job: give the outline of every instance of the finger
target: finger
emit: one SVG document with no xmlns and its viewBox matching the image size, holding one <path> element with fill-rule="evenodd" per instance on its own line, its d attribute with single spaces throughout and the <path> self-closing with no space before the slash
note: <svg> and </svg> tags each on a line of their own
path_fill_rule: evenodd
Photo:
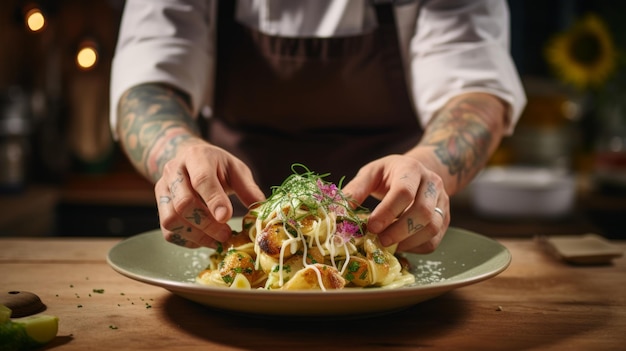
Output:
<svg viewBox="0 0 626 351">
<path fill-rule="evenodd" d="M 176 215 L 167 196 L 160 196 L 159 211 L 161 229 L 164 237 L 167 241 L 177 245 L 191 248 L 195 248 L 201 246 L 212 247 L 216 247 L 218 241 L 200 230 L 191 225 Z"/>
<path fill-rule="evenodd" d="M 450 222 L 449 199 L 445 194 L 439 197 L 437 202 L 431 213 L 428 225 L 424 227 L 424 229 L 404 241 L 400 242 L 397 249 L 400 251 L 412 252 L 421 254 L 434 252 L 433 251 L 438 247 L 446 232 Z"/>
<path fill-rule="evenodd" d="M 211 217 L 216 221 L 220 223 L 225 223 L 231 218 L 233 211 L 232 205 L 225 190 L 216 173 L 212 172 L 196 172 L 189 175 L 189 179 L 190 187 L 197 196 L 202 204 L 201 208 L 207 211 L 206 216 Z M 200 211 L 198 214 L 203 215 Z"/>
<path fill-rule="evenodd" d="M 414 203 L 419 189 L 417 185 L 420 181 L 421 176 L 417 173 L 409 173 L 402 176 L 396 181 L 392 182 L 391 187 L 380 203 L 376 207 L 373 211 L 368 221 L 368 230 L 374 233 L 381 233 L 387 229 L 393 223 Z"/>
<path fill-rule="evenodd" d="M 201 232 L 206 234 L 219 241 L 225 241 L 231 236 L 231 231 L 229 226 L 214 219 L 206 206 L 192 187 L 189 179 L 186 173 L 179 169 L 175 172 L 171 172 L 171 170 L 163 174 L 173 174 L 172 178 L 164 176 L 159 182 L 159 194 L 168 196 L 168 191 L 171 198 L 171 206 L 174 213 L 168 213 L 168 218 L 162 218 L 161 222 L 164 228 L 171 231 L 175 228 L 180 230 L 181 223 L 187 226 L 191 226 Z"/>
<path fill-rule="evenodd" d="M 174 209 L 172 199 L 168 188 L 163 181 L 158 181 L 155 186 L 155 192 L 157 199 L 157 205 L 159 216 L 160 226 L 164 237 L 167 241 L 177 245 L 191 248 L 195 248 L 200 246 L 215 247 L 217 241 L 201 231 L 192 226 L 180 216 Z"/>
<path fill-rule="evenodd" d="M 171 231 L 163 227 L 161 228 L 165 240 L 177 245 L 190 248 L 196 248 L 202 246 L 216 248 L 218 241 L 195 228 L 192 226 L 181 224 L 179 226 L 175 226 Z"/>
<path fill-rule="evenodd" d="M 370 193 L 372 193 L 376 176 L 370 172 L 366 168 L 362 168 L 357 174 L 354 178 L 345 185 L 342 190 L 345 195 L 356 205 L 363 203 L 366 200 Z"/>
<path fill-rule="evenodd" d="M 409 208 L 387 229 L 379 236 L 382 243 L 387 246 L 393 243 L 400 243 L 409 240 L 403 247 L 407 245 L 418 245 L 426 242 L 430 240 L 432 236 L 437 235 L 439 226 L 435 225 L 437 218 L 433 217 L 440 214 L 434 211 L 441 197 L 442 205 L 446 203 L 447 196 L 439 177 L 431 177 L 425 180 L 419 186 L 415 199 Z"/>
</svg>

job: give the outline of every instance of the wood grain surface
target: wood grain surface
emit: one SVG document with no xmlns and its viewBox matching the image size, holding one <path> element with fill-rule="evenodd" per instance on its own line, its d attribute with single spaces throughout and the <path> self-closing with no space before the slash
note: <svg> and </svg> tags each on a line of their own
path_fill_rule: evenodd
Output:
<svg viewBox="0 0 626 351">
<path fill-rule="evenodd" d="M 58 337 L 46 348 L 54 350 L 354 350 L 423 350 L 622 350 L 626 344 L 626 258 L 622 257 L 607 265 L 577 266 L 560 261 L 532 239 L 499 239 L 514 255 L 509 268 L 496 277 L 474 285 L 461 288 L 402 311 L 369 318 L 346 320 L 270 319 L 255 316 L 237 315 L 204 307 L 174 295 L 163 289 L 131 280 L 115 272 L 106 262 L 106 253 L 119 239 L 44 238 L 18 239 L 1 238 L 0 243 L 0 291 L 29 291 L 37 294 L 48 308 L 44 313 L 57 315 L 60 319 Z M 612 242 L 626 250 L 626 241 Z"/>
</svg>

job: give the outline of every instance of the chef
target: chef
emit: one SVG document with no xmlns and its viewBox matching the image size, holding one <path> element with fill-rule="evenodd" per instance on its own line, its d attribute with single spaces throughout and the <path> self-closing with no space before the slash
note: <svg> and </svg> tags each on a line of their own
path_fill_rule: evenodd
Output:
<svg viewBox="0 0 626 351">
<path fill-rule="evenodd" d="M 439 244 L 450 222 L 449 198 L 468 184 L 487 161 L 505 135 L 511 134 L 525 104 L 524 92 L 509 52 L 509 20 L 506 0 L 371 1 L 367 0 L 126 0 L 112 71 L 111 94 L 111 122 L 113 133 L 137 170 L 154 183 L 161 228 L 167 241 L 187 247 L 213 246 L 232 235 L 227 222 L 240 209 L 262 200 L 292 172 L 291 164 L 302 163 L 314 172 L 331 174 L 328 180 L 338 183 L 344 176 L 343 191 L 355 201 L 373 207 L 367 228 L 385 245 L 398 244 L 399 251 L 432 252 Z"/>
</svg>

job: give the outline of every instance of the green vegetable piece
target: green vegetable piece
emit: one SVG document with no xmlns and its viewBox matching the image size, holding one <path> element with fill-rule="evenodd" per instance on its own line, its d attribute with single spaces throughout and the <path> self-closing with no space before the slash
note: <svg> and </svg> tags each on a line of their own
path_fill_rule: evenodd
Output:
<svg viewBox="0 0 626 351">
<path fill-rule="evenodd" d="M 5 306 L 0 305 L 0 351 L 16 351 L 29 350 L 40 347 L 49 342 L 56 337 L 58 330 L 58 317 L 50 315 L 44 315 L 42 314 L 19 318 L 10 319 L 11 310 Z"/>
</svg>

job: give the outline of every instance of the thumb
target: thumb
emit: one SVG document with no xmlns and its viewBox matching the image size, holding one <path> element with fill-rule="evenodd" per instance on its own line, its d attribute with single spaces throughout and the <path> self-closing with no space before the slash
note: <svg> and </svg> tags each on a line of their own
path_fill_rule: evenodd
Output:
<svg viewBox="0 0 626 351">
<path fill-rule="evenodd" d="M 368 197 L 371 192 L 371 177 L 363 172 L 359 172 L 352 180 L 343 187 L 343 192 L 348 198 L 350 200 L 356 204 L 361 204 Z"/>
</svg>

